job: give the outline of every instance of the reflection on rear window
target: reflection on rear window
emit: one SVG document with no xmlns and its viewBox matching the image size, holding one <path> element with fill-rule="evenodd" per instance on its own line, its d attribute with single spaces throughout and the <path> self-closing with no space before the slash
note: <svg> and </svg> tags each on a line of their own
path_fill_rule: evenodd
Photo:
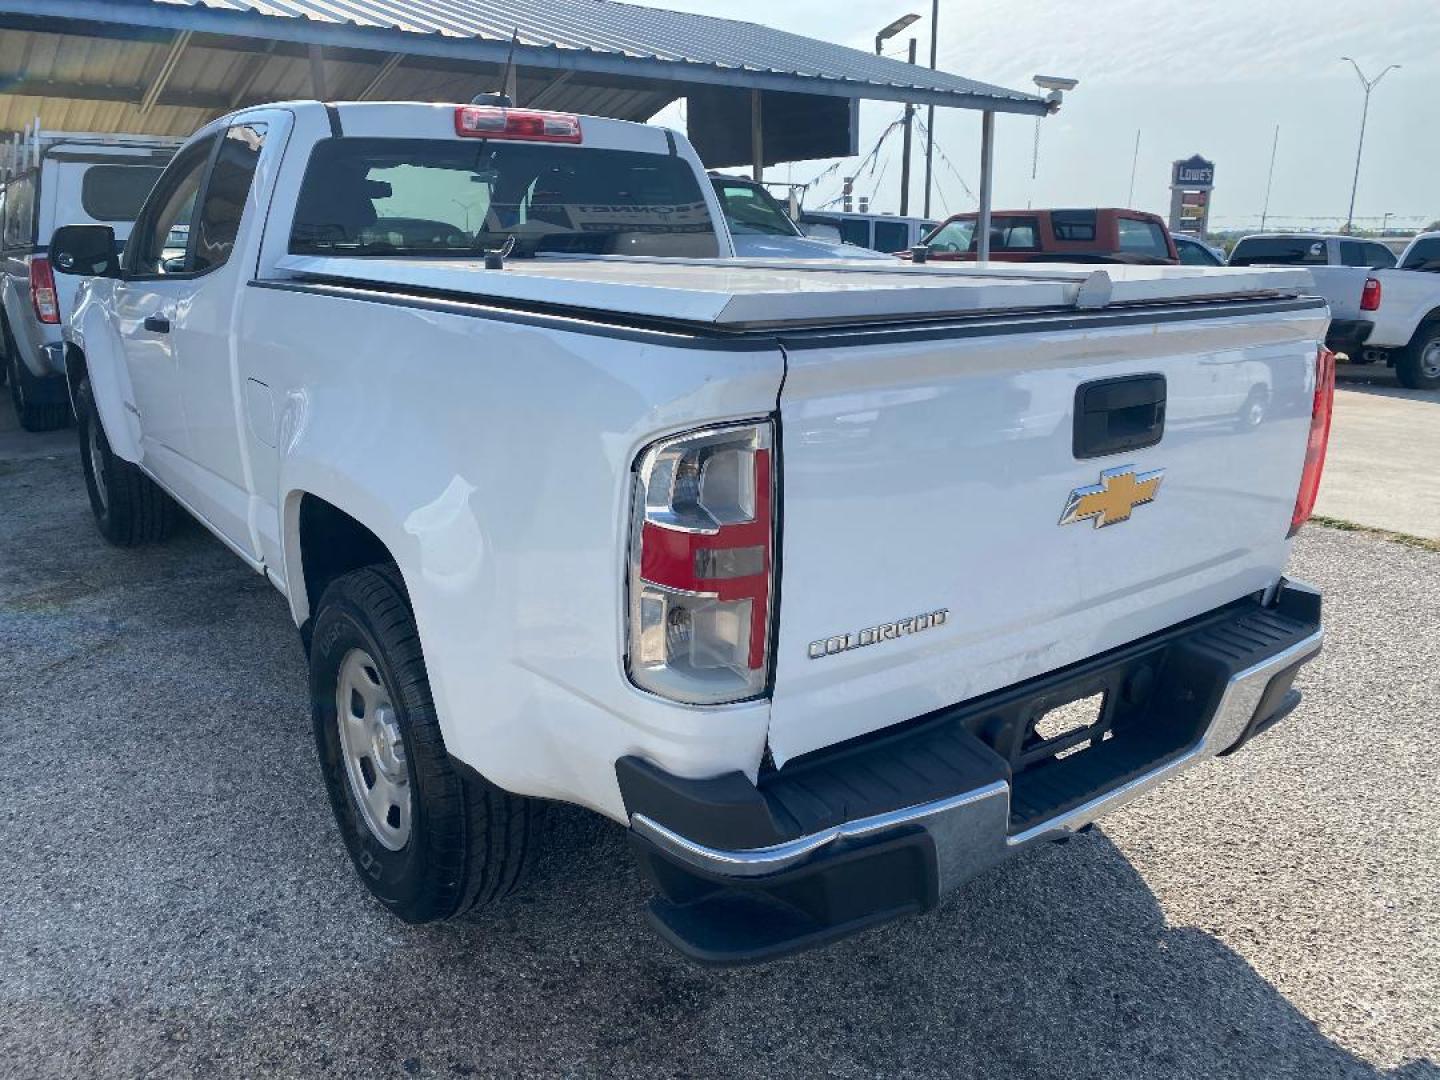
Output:
<svg viewBox="0 0 1440 1080">
<path fill-rule="evenodd" d="M 95 221 L 134 221 L 146 197 L 162 171 L 162 167 L 138 165 L 97 165 L 89 166 L 83 175 L 81 187 L 81 202 L 84 212 Z"/>
<path fill-rule="evenodd" d="M 709 210 L 690 165 L 680 156 L 485 140 L 402 139 L 346 137 L 319 142 L 312 153 L 300 191 L 290 243 L 291 253 L 353 255 L 463 255 L 512 244 L 516 256 L 556 253 L 603 255 L 718 256 L 718 243 Z"/>
<path fill-rule="evenodd" d="M 1229 265 L 1236 266 L 1261 265 L 1323 265 L 1327 263 L 1326 241 L 1303 237 L 1263 237 L 1242 239 L 1236 246 L 1229 260 Z"/>
</svg>

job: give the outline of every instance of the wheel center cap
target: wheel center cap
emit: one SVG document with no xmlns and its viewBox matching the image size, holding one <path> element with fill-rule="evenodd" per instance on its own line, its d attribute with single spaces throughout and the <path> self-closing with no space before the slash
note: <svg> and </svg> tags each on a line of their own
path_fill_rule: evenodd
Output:
<svg viewBox="0 0 1440 1080">
<path fill-rule="evenodd" d="M 393 783 L 400 784 L 408 780 L 403 740 L 392 709 L 388 706 L 381 706 L 375 710 L 371 740 L 371 756 L 380 772 Z"/>
</svg>

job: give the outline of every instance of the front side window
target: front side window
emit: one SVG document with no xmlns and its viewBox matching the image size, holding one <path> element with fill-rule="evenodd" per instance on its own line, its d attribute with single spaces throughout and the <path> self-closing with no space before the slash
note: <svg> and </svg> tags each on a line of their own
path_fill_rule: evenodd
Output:
<svg viewBox="0 0 1440 1080">
<path fill-rule="evenodd" d="M 1340 241 L 1339 248 L 1341 265 L 1352 267 L 1368 267 L 1367 255 L 1362 244 L 1356 241 Z"/>
<path fill-rule="evenodd" d="M 1220 260 L 1213 255 L 1208 249 L 1199 243 L 1183 240 L 1177 237 L 1175 241 L 1180 263 L 1184 265 L 1209 266 L 1216 266 L 1221 265 Z"/>
<path fill-rule="evenodd" d="M 958 253 L 970 251 L 974 244 L 975 220 L 963 219 L 946 223 L 925 241 L 932 251 L 943 253 Z"/>
<path fill-rule="evenodd" d="M 81 181 L 81 205 L 85 213 L 95 221 L 131 222 L 135 220 L 147 195 L 163 172 L 161 166 L 96 164 L 86 168 Z"/>
<path fill-rule="evenodd" d="M 1383 244 L 1372 242 L 1368 242 L 1364 245 L 1367 253 L 1367 265 L 1375 269 L 1394 268 L 1397 264 L 1397 259 L 1394 253 L 1388 247 Z"/>
<path fill-rule="evenodd" d="M 125 251 L 125 273 L 131 276 L 146 276 L 187 272 L 188 266 L 186 252 L 192 211 L 215 141 L 213 136 L 184 148 L 165 170 L 147 199 Z"/>
<path fill-rule="evenodd" d="M 761 187 L 732 182 L 716 178 L 713 183 L 732 233 L 740 235 L 768 235 L 795 236 L 800 234 L 776 199 Z"/>
<path fill-rule="evenodd" d="M 710 213 L 691 166 L 681 157 L 657 154 L 494 140 L 457 140 L 346 137 L 323 140 L 313 150 L 299 195 L 290 241 L 291 253 L 357 256 L 460 255 L 501 248 L 513 240 L 513 253 L 521 258 L 547 254 L 718 256 L 718 242 Z"/>
<path fill-rule="evenodd" d="M 1121 217 L 1118 221 L 1118 249 L 1122 252 L 1153 257 L 1167 260 L 1171 257 L 1164 230 L 1156 223 L 1137 219 Z"/>
<path fill-rule="evenodd" d="M 229 128 L 221 142 L 205 193 L 201 211 L 194 227 L 195 235 L 191 258 L 191 270 L 202 272 L 224 265 L 232 253 L 265 137 L 265 124 L 243 124 Z"/>
</svg>

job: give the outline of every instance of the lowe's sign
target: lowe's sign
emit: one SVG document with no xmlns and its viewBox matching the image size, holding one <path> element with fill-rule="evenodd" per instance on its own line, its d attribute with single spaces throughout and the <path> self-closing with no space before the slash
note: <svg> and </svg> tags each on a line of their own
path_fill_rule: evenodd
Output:
<svg viewBox="0 0 1440 1080">
<path fill-rule="evenodd" d="M 1172 187 L 1192 189 L 1213 187 L 1214 182 L 1214 163 L 1196 155 L 1185 160 L 1175 161 L 1172 165 Z"/>
</svg>

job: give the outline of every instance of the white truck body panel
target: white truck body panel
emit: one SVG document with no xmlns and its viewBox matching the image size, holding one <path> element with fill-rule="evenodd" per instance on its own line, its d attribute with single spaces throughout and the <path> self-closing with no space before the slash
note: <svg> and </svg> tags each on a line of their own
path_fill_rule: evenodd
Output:
<svg viewBox="0 0 1440 1080">
<path fill-rule="evenodd" d="M 1369 314 L 1374 326 L 1366 344 L 1378 348 L 1398 348 L 1408 345 L 1422 322 L 1440 313 L 1440 274 L 1426 271 L 1393 269 L 1373 271 L 1369 274 L 1381 283 L 1381 299 L 1378 309 Z"/>
<path fill-rule="evenodd" d="M 1323 308 L 1293 300 L 1289 314 L 1227 315 L 1229 302 L 1291 296 L 1309 286 L 1304 271 L 1175 267 L 958 266 L 672 259 L 513 259 L 499 272 L 464 259 L 289 256 L 290 227 L 310 146 L 332 134 L 322 105 L 297 102 L 217 120 L 208 133 L 241 120 L 270 124 L 232 257 L 207 276 L 88 282 L 68 336 L 83 352 L 108 439 L 288 595 L 297 624 L 310 617 L 298 512 L 305 495 L 325 500 L 372 531 L 395 559 L 410 595 L 448 751 L 509 792 L 567 799 L 625 820 L 614 761 L 634 753 L 682 777 L 758 773 L 768 740 L 778 761 L 1068 662 L 1273 585 L 1281 575 L 1310 411 Z M 773 697 L 718 708 L 681 705 L 638 690 L 625 675 L 626 572 L 633 462 L 658 437 L 728 421 L 779 414 L 783 553 Z M 1125 458 L 1075 462 L 1068 454 L 1075 387 L 1082 381 L 1131 372 L 1163 373 L 1170 382 L 1170 424 L 1162 445 Z M 1070 490 L 1130 461 L 1167 470 L 1164 496 L 1119 530 L 1055 525 Z M 943 632 L 811 663 L 808 641 L 941 606 L 953 613 Z M 345 134 L 453 138 L 453 106 L 341 105 Z M 586 145 L 670 149 L 664 131 L 584 117 Z M 850 341 L 843 328 L 860 322 L 922 333 Z M 170 318 L 167 340 L 141 332 L 152 309 Z M 685 140 L 675 139 L 711 202 L 714 195 Z"/>
</svg>

